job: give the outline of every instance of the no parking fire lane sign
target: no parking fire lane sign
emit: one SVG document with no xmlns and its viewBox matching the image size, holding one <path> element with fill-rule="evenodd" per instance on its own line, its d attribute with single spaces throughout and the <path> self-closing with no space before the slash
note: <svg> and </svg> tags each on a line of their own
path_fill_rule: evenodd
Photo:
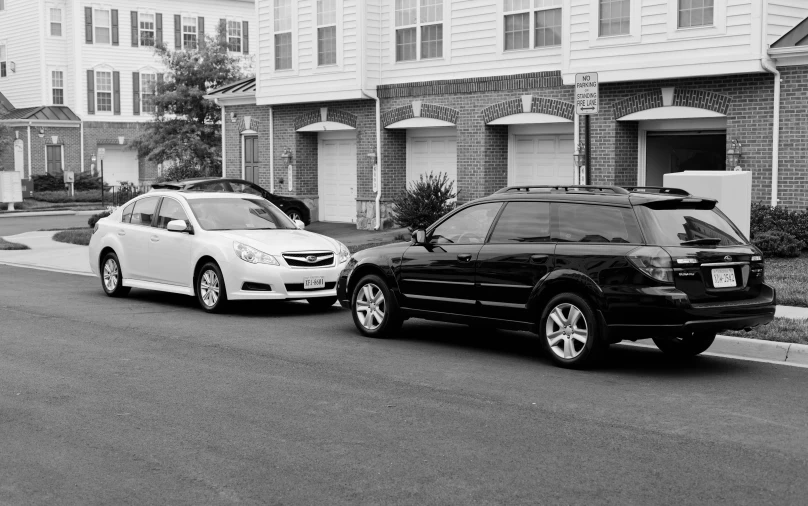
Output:
<svg viewBox="0 0 808 506">
<path fill-rule="evenodd" d="M 578 73 L 575 77 L 575 113 L 578 115 L 587 115 L 598 114 L 599 110 L 599 103 L 598 96 L 599 92 L 598 73 Z"/>
</svg>

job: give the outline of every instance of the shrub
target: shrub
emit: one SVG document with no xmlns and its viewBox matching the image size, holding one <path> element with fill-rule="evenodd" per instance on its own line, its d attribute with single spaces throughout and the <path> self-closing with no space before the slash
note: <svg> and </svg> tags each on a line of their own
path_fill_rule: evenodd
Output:
<svg viewBox="0 0 808 506">
<path fill-rule="evenodd" d="M 33 176 L 34 192 L 52 191 L 66 191 L 67 187 L 64 181 L 64 176 L 62 171 L 52 174 L 41 174 Z M 101 186 L 101 177 L 94 175 L 91 171 L 79 172 L 75 173 L 74 184 L 74 189 L 76 192 L 94 190 L 100 190 Z"/>
<path fill-rule="evenodd" d="M 88 224 L 90 228 L 93 228 L 98 221 L 102 218 L 104 218 L 110 216 L 110 211 L 103 211 L 103 212 L 92 215 L 88 220 Z"/>
<path fill-rule="evenodd" d="M 95 190 L 93 191 L 75 191 L 75 194 L 72 196 L 68 193 L 64 191 L 34 191 L 34 199 L 42 202 L 59 203 L 88 202 L 101 202 L 101 194 L 100 190 Z"/>
<path fill-rule="evenodd" d="M 399 225 L 413 230 L 426 228 L 454 208 L 454 202 L 449 202 L 457 196 L 454 192 L 454 182 L 448 180 L 448 175 L 440 172 L 435 176 L 431 172 L 426 178 L 422 174 L 417 181 L 411 183 L 409 188 L 401 192 L 393 201 L 395 209 L 395 222 Z"/>
<path fill-rule="evenodd" d="M 804 244 L 808 244 L 808 212 L 804 211 L 793 211 L 783 206 L 773 207 L 759 203 L 754 203 L 751 210 L 750 233 L 753 239 L 762 233 L 775 230 L 784 232 L 791 235 Z"/>
<path fill-rule="evenodd" d="M 804 243 L 792 235 L 784 231 L 775 229 L 770 231 L 760 232 L 754 237 L 753 242 L 766 256 L 783 257 L 796 257 L 800 256 Z"/>
</svg>

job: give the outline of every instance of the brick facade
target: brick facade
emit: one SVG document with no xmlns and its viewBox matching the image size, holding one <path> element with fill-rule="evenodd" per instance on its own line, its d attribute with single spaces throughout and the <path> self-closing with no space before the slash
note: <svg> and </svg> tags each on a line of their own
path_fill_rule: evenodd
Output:
<svg viewBox="0 0 808 506">
<path fill-rule="evenodd" d="M 128 145 L 144 131 L 146 124 L 134 122 L 130 123 L 93 121 L 84 121 L 84 164 L 85 170 L 90 170 L 92 163 L 91 157 L 97 153 L 98 148 L 107 146 L 120 145 L 119 137 L 123 137 L 124 145 Z M 144 159 L 139 159 L 139 184 L 150 184 L 157 176 L 157 164 Z M 98 165 L 94 170 L 98 171 Z"/>
<path fill-rule="evenodd" d="M 781 68 L 781 95 L 778 194 L 780 203 L 792 207 L 802 209 L 808 208 L 808 142 L 808 95 L 808 66 L 792 66 Z M 746 152 L 746 144 L 742 149 Z"/>
</svg>

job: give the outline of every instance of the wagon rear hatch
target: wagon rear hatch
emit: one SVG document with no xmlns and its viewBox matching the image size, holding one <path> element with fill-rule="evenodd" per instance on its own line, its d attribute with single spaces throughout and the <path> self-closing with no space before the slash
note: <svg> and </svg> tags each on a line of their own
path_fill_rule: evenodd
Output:
<svg viewBox="0 0 808 506">
<path fill-rule="evenodd" d="M 695 303 L 753 299 L 760 295 L 764 277 L 764 267 L 762 255 L 718 208 L 714 200 L 691 197 L 677 197 L 646 201 L 635 207 L 648 245 L 661 246 L 672 258 L 673 280 L 676 287 L 687 294 L 691 301 Z"/>
</svg>

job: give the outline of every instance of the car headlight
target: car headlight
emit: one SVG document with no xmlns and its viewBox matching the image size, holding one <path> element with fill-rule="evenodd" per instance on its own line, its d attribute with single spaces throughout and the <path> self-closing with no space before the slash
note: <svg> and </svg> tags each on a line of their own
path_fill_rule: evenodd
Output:
<svg viewBox="0 0 808 506">
<path fill-rule="evenodd" d="M 271 255 L 265 253 L 242 243 L 234 241 L 233 246 L 236 253 L 239 258 L 247 262 L 255 264 L 279 265 L 278 261 Z"/>
<path fill-rule="evenodd" d="M 339 242 L 338 263 L 343 263 L 347 262 L 350 258 L 351 254 L 348 249 L 344 244 L 340 243 Z"/>
</svg>

